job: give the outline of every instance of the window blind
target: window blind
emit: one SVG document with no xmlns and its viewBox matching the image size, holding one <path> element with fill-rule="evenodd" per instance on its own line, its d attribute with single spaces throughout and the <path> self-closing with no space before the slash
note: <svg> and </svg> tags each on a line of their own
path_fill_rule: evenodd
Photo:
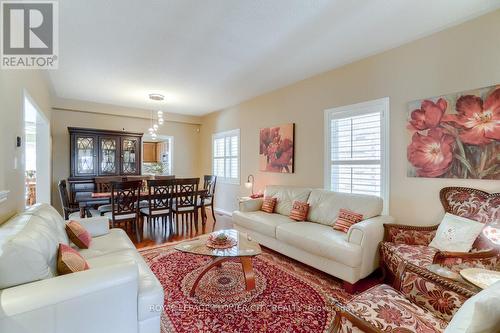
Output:
<svg viewBox="0 0 500 333">
<path fill-rule="evenodd" d="M 233 183 L 239 183 L 240 178 L 239 173 L 239 130 L 235 130 L 221 133 L 218 133 L 213 136 L 213 174 L 217 176 L 220 181 Z"/>
<path fill-rule="evenodd" d="M 351 115 L 345 114 L 339 117 L 330 116 L 330 159 L 331 163 L 330 172 L 331 189 L 338 192 L 381 195 L 381 189 L 382 173 L 381 167 L 382 163 L 381 158 L 382 154 L 381 147 L 381 112 L 373 112 L 359 115 Z"/>
</svg>

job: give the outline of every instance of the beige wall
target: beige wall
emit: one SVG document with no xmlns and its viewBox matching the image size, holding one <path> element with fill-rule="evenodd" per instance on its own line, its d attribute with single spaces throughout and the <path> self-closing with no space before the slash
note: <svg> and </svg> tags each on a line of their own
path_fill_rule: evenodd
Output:
<svg viewBox="0 0 500 333">
<path fill-rule="evenodd" d="M 7 202 L 0 204 L 0 223 L 12 215 L 24 209 L 24 178 L 23 171 L 24 151 L 24 145 L 20 148 L 16 148 L 16 136 L 24 138 L 23 109 L 24 89 L 28 93 L 50 122 L 51 110 L 50 86 L 46 78 L 46 74 L 40 71 L 28 70 L 0 70 L 0 128 L 1 132 L 0 149 L 0 156 L 2 156 L 0 163 L 0 190 L 10 190 L 9 196 Z M 14 162 L 17 158 L 17 168 L 14 168 Z"/>
<path fill-rule="evenodd" d="M 250 173 L 255 175 L 257 189 L 262 189 L 265 184 L 287 184 L 323 187 L 323 153 L 324 139 L 323 118 L 325 109 L 390 96 L 390 212 L 401 224 L 435 224 L 443 214 L 437 192 L 444 186 L 456 185 L 469 186 L 491 191 L 500 190 L 500 181 L 490 181 L 410 178 L 406 177 L 406 154 L 407 136 L 405 125 L 407 114 L 407 103 L 412 100 L 487 86 L 500 83 L 500 9 L 490 14 L 403 46 L 322 74 L 250 100 L 233 107 L 205 116 L 201 132 L 202 171 L 208 174 L 211 170 L 211 135 L 216 132 L 241 128 L 241 186 L 219 184 L 216 207 L 230 211 L 236 208 L 236 196 L 249 193 L 242 185 Z M 290 122 L 296 123 L 296 172 L 291 175 L 258 172 L 258 141 L 260 128 Z"/>
<path fill-rule="evenodd" d="M 70 155 L 68 127 L 80 127 L 113 130 L 120 130 L 145 133 L 150 126 L 150 120 L 130 116 L 71 111 L 65 111 L 54 109 L 52 120 L 53 152 L 53 162 L 52 204 L 60 210 L 60 201 L 57 189 L 57 182 L 61 179 L 65 179 L 69 177 Z M 199 143 L 199 126 L 197 123 L 179 122 L 174 122 L 168 121 L 168 116 L 166 116 L 166 120 L 163 126 L 161 126 L 158 133 L 161 135 L 169 135 L 174 137 L 173 171 L 176 176 L 185 177 L 194 176 L 200 174 Z M 100 111 L 105 112 L 114 107 L 107 105 L 101 105 Z M 191 121 L 198 121 L 195 117 Z M 146 111 L 142 110 L 143 116 Z M 188 119 L 181 119 L 184 121 L 190 120 Z M 95 109 L 96 104 L 92 103 Z"/>
</svg>

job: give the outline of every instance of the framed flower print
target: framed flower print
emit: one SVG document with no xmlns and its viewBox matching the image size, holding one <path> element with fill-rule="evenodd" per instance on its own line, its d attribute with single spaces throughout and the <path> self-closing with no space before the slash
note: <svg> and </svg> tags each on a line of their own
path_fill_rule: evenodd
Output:
<svg viewBox="0 0 500 333">
<path fill-rule="evenodd" d="M 261 171 L 284 173 L 294 173 L 294 123 L 260 129 L 259 154 L 259 166 Z"/>
<path fill-rule="evenodd" d="M 407 173 L 409 177 L 447 178 L 478 179 L 500 179 L 500 85 L 410 102 L 407 128 L 409 132 L 410 141 L 407 147 L 407 158 L 408 162 Z"/>
</svg>

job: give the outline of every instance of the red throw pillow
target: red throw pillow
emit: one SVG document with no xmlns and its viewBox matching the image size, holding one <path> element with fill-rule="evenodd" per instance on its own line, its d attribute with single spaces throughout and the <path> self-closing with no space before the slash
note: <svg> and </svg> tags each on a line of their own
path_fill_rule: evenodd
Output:
<svg viewBox="0 0 500 333">
<path fill-rule="evenodd" d="M 89 232 L 82 226 L 78 222 L 74 221 L 71 221 L 66 224 L 66 231 L 69 238 L 75 245 L 82 249 L 88 249 L 90 245 L 92 238 Z"/>
<path fill-rule="evenodd" d="M 89 269 L 89 266 L 85 259 L 75 250 L 69 246 L 64 244 L 59 244 L 57 264 L 57 270 L 59 275 L 63 275 L 80 271 L 83 271 Z"/>
<path fill-rule="evenodd" d="M 295 201 L 294 201 L 292 205 L 292 209 L 289 216 L 292 220 L 298 221 L 302 221 L 306 220 L 309 208 L 309 204 L 307 202 Z"/>
<path fill-rule="evenodd" d="M 273 213 L 277 202 L 277 198 L 271 197 L 266 197 L 261 208 L 262 211 L 269 213 Z"/>
<path fill-rule="evenodd" d="M 347 233 L 350 227 L 354 224 L 359 222 L 363 220 L 363 215 L 361 214 L 356 213 L 346 209 L 341 209 L 340 208 L 338 217 L 333 227 L 333 229 L 341 231 L 345 233 Z"/>
</svg>

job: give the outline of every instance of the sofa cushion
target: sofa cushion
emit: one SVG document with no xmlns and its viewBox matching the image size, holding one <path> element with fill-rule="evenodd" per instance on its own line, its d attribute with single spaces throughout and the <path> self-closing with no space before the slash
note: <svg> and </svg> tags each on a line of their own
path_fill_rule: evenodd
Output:
<svg viewBox="0 0 500 333">
<path fill-rule="evenodd" d="M 265 197 L 262 205 L 261 208 L 262 211 L 268 213 L 274 213 L 277 201 L 277 198 L 271 197 Z"/>
<path fill-rule="evenodd" d="M 350 227 L 354 224 L 359 222 L 363 220 L 363 215 L 344 209 L 340 209 L 337 220 L 336 221 L 333 227 L 336 230 L 346 233 L 348 232 Z"/>
<path fill-rule="evenodd" d="M 68 244 L 61 235 L 56 223 L 49 219 L 44 219 L 38 216 L 29 214 L 20 214 L 5 222 L 0 228 L 0 289 L 52 277 L 57 274 L 57 255 L 59 243 Z"/>
<path fill-rule="evenodd" d="M 321 224 L 310 222 L 302 222 L 300 223 L 279 224 L 276 229 L 276 238 L 280 241 L 313 254 L 330 259 L 351 267 L 359 267 L 361 263 L 361 246 L 347 242 L 347 235 L 342 232 L 334 230 L 330 227 Z"/>
<path fill-rule="evenodd" d="M 426 333 L 443 332 L 447 324 L 447 322 L 434 316 L 430 311 L 421 308 L 406 298 L 400 293 L 387 285 L 383 284 L 374 287 L 356 296 L 346 304 L 346 308 L 357 317 L 377 328 L 377 331 L 390 332 L 407 332 Z"/>
<path fill-rule="evenodd" d="M 77 272 L 82 271 L 89 269 L 88 263 L 86 261 L 78 252 L 69 246 L 64 244 L 59 244 L 57 264 L 57 270 L 59 275 L 63 275 Z"/>
<path fill-rule="evenodd" d="M 472 248 L 474 242 L 481 232 L 485 224 L 470 219 L 446 213 L 438 227 L 436 234 L 429 246 L 439 249 L 440 251 L 459 252 L 469 252 Z"/>
<path fill-rule="evenodd" d="M 107 234 L 93 238 L 89 248 L 87 249 L 79 249 L 78 252 L 85 258 L 91 258 L 111 253 L 118 252 L 124 250 L 135 249 L 135 247 L 126 233 L 123 229 L 119 228 L 112 228 Z"/>
<path fill-rule="evenodd" d="M 52 223 L 55 231 L 57 232 L 57 236 L 60 243 L 66 244 L 70 243 L 65 229 L 65 222 L 62 216 L 55 208 L 48 204 L 42 203 L 34 205 L 24 212 L 19 215 L 26 215 L 37 216 L 43 219 L 48 223 Z"/>
<path fill-rule="evenodd" d="M 288 186 L 272 185 L 266 186 L 265 193 L 264 192 L 265 197 L 273 197 L 277 198 L 277 204 L 275 208 L 275 212 L 282 215 L 289 216 L 292 208 L 292 204 L 294 200 L 307 202 L 311 189 L 309 188 Z"/>
<path fill-rule="evenodd" d="M 368 219 L 380 215 L 383 207 L 383 202 L 381 198 L 376 196 L 356 194 L 342 193 L 318 189 L 311 190 L 308 201 L 310 207 L 308 217 L 308 221 L 319 223 L 332 226 L 337 221 L 338 213 L 341 208 L 353 211 L 363 215 L 364 219 Z"/>
<path fill-rule="evenodd" d="M 108 267 L 112 265 L 128 263 L 136 263 L 138 267 L 139 275 L 138 302 L 138 320 L 140 321 L 157 316 L 157 308 L 161 308 L 163 304 L 163 290 L 162 286 L 142 257 L 135 249 L 130 249 L 104 255 L 88 259 L 88 263 L 91 270 L 97 268 Z"/>
<path fill-rule="evenodd" d="M 270 214 L 262 211 L 246 212 L 237 211 L 232 214 L 233 222 L 245 228 L 276 239 L 276 227 L 280 225 L 284 224 L 295 223 L 288 216 L 284 216 L 279 214 Z"/>
<path fill-rule="evenodd" d="M 445 331 L 447 333 L 470 333 L 493 332 L 498 332 L 500 325 L 500 281 L 498 281 L 466 301 L 453 317 Z"/>
<path fill-rule="evenodd" d="M 292 209 L 290 214 L 290 218 L 293 220 L 298 221 L 302 221 L 306 220 L 308 213 L 309 208 L 309 204 L 307 202 L 295 201 L 294 201 L 292 205 Z"/>
<path fill-rule="evenodd" d="M 91 245 L 92 238 L 89 232 L 79 223 L 75 221 L 71 221 L 66 224 L 66 231 L 71 241 L 77 246 L 81 249 L 86 249 Z"/>
</svg>

